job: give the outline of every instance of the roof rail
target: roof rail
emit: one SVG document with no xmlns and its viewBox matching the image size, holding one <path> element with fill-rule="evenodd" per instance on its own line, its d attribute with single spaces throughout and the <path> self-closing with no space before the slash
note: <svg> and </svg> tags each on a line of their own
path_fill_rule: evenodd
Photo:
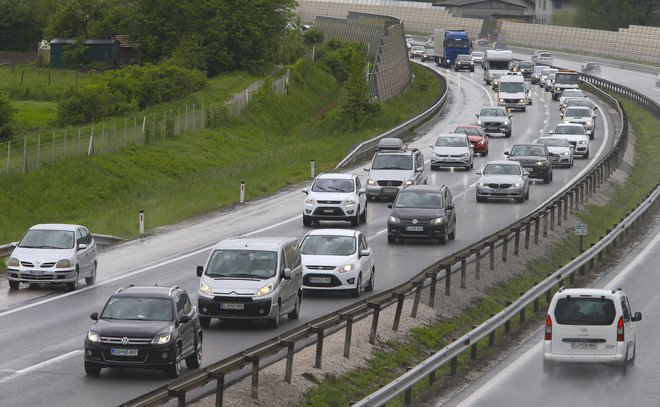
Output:
<svg viewBox="0 0 660 407">
<path fill-rule="evenodd" d="M 133 284 L 128 284 L 119 288 L 115 293 L 116 294 L 117 294 L 131 287 L 135 287 L 134 286 Z"/>
<path fill-rule="evenodd" d="M 169 291 L 168 296 L 171 296 L 174 290 L 179 289 L 180 287 L 176 285 L 174 286 L 172 286 Z"/>
</svg>

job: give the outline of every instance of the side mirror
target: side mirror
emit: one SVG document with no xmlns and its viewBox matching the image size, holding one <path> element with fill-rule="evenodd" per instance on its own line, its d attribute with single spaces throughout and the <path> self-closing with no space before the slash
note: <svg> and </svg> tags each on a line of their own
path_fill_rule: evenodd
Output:
<svg viewBox="0 0 660 407">
<path fill-rule="evenodd" d="M 364 171 L 368 171 L 366 172 L 370 171 L 370 168 L 369 167 L 364 167 Z"/>
<path fill-rule="evenodd" d="M 528 177 L 530 173 L 527 171 L 523 171 L 523 175 L 524 177 Z"/>
<path fill-rule="evenodd" d="M 449 204 L 448 206 L 447 204 L 446 210 L 454 210 L 455 207 L 454 204 Z"/>
<path fill-rule="evenodd" d="M 393 203 L 389 203 L 388 202 L 387 207 L 391 209 L 393 207 Z"/>
<path fill-rule="evenodd" d="M 477 175 L 481 176 L 483 174 L 480 172 L 476 172 L 475 175 Z"/>
<path fill-rule="evenodd" d="M 90 314 L 90 318 L 93 320 L 98 321 L 98 312 L 94 312 Z"/>
<path fill-rule="evenodd" d="M 507 156 L 511 153 L 509 151 L 505 151 L 504 154 L 506 156 Z"/>
<path fill-rule="evenodd" d="M 309 189 L 307 188 L 303 188 L 302 191 L 304 194 L 308 194 L 309 193 Z"/>
<path fill-rule="evenodd" d="M 204 270 L 203 266 L 199 265 L 198 267 L 197 265 L 196 272 L 197 276 L 200 277 L 202 276 Z"/>
<path fill-rule="evenodd" d="M 10 245 L 12 247 L 16 247 L 18 244 L 18 242 L 11 242 Z"/>
<path fill-rule="evenodd" d="M 598 106 L 594 106 L 593 109 L 594 110 L 598 110 Z"/>
<path fill-rule="evenodd" d="M 188 315 L 183 315 L 179 320 L 180 323 L 186 323 L 191 321 L 191 317 Z"/>
<path fill-rule="evenodd" d="M 359 188 L 358 194 L 363 195 L 361 194 L 366 194 L 366 190 L 365 188 L 361 188 L 360 190 Z"/>
<path fill-rule="evenodd" d="M 552 134 L 554 134 L 554 132 L 555 131 L 551 130 L 547 133 Z"/>
<path fill-rule="evenodd" d="M 289 268 L 285 268 L 283 271 L 283 278 L 289 280 L 287 279 L 291 279 L 291 274 L 292 276 L 291 269 Z"/>
<path fill-rule="evenodd" d="M 88 247 L 87 244 L 83 243 L 82 243 L 78 245 L 78 250 L 82 250 L 87 248 Z"/>
<path fill-rule="evenodd" d="M 366 250 L 361 250 L 359 253 L 359 257 L 363 257 L 371 255 L 371 250 L 369 249 L 364 249 Z"/>
<path fill-rule="evenodd" d="M 641 312 L 635 312 L 634 317 L 633 315 L 632 320 L 633 322 L 640 321 L 642 320 L 642 316 Z"/>
<path fill-rule="evenodd" d="M 575 146 L 571 144 L 570 146 L 569 144 L 569 149 L 572 150 L 574 150 Z"/>
</svg>

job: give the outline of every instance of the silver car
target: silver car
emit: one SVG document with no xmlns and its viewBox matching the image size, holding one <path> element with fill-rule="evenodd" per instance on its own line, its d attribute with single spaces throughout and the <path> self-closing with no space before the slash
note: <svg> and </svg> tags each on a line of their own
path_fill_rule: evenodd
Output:
<svg viewBox="0 0 660 407">
<path fill-rule="evenodd" d="M 596 115 L 594 110 L 583 106 L 572 106 L 565 109 L 561 116 L 564 123 L 575 123 L 583 125 L 590 140 L 594 139 L 596 123 Z"/>
<path fill-rule="evenodd" d="M 514 199 L 520 203 L 529 198 L 529 173 L 523 169 L 521 164 L 516 161 L 498 160 L 496 161 L 489 161 L 485 166 L 482 172 L 477 173 L 480 177 L 476 184 L 476 198 L 477 202 L 483 202 L 490 198 L 507 199 Z"/>
<path fill-rule="evenodd" d="M 379 148 L 374 155 L 370 166 L 363 169 L 369 173 L 366 184 L 367 197 L 372 200 L 383 198 L 388 199 L 394 199 L 401 188 L 411 185 L 426 184 L 428 180 L 424 167 L 424 156 L 417 148 L 409 149 L 404 146 L 400 139 L 394 138 L 383 138 L 379 144 Z"/>
<path fill-rule="evenodd" d="M 491 106 L 489 107 L 483 107 L 480 112 L 481 113 L 476 114 L 477 119 L 476 124 L 482 127 L 486 134 L 500 133 L 507 137 L 511 137 L 512 126 L 512 122 L 511 120 L 512 116 L 504 106 Z"/>
<path fill-rule="evenodd" d="M 434 145 L 430 146 L 433 149 L 430 162 L 431 171 L 438 168 L 453 168 L 457 167 L 469 170 L 473 168 L 474 150 L 470 142 L 467 134 L 460 133 L 452 134 L 439 135 Z"/>
<path fill-rule="evenodd" d="M 583 125 L 572 123 L 558 123 L 553 130 L 549 132 L 553 136 L 565 138 L 574 148 L 574 154 L 579 155 L 583 158 L 589 158 L 590 154 L 589 147 L 589 136 L 587 135 Z"/>
<path fill-rule="evenodd" d="M 563 166 L 569 168 L 573 166 L 574 160 L 573 149 L 575 148 L 569 143 L 567 139 L 560 137 L 551 137 L 542 137 L 534 140 L 534 143 L 545 144 L 550 152 L 555 154 L 553 162 L 553 167 Z"/>
<path fill-rule="evenodd" d="M 97 270 L 97 248 L 93 237 L 86 227 L 78 225 L 64 224 L 39 224 L 30 228 L 19 242 L 13 242 L 14 249 L 7 263 L 7 279 L 9 283 L 10 289 L 18 289 L 20 283 L 66 284 L 70 290 L 78 289 L 80 278 L 85 278 L 86 284 L 91 285 L 95 283 Z"/>
</svg>

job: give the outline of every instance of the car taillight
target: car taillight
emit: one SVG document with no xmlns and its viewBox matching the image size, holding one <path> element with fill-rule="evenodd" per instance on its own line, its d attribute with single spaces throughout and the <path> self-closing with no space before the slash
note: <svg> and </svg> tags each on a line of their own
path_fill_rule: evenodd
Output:
<svg viewBox="0 0 660 407">
<path fill-rule="evenodd" d="M 622 316 L 621 316 L 618 321 L 617 326 L 617 341 L 619 342 L 623 342 L 624 340 L 624 321 Z"/>
<path fill-rule="evenodd" d="M 545 340 L 552 340 L 552 319 L 551 321 L 550 315 L 547 315 L 546 321 L 545 336 Z"/>
</svg>

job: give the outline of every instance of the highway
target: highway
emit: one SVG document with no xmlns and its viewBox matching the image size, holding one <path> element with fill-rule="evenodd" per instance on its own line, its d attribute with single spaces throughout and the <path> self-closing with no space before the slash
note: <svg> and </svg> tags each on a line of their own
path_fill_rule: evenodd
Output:
<svg viewBox="0 0 660 407">
<path fill-rule="evenodd" d="M 110 294 L 125 284 L 179 285 L 196 297 L 198 279 L 195 274 L 195 267 L 204 263 L 211 245 L 226 237 L 241 235 L 280 235 L 301 237 L 308 229 L 303 227 L 301 216 L 303 195 L 301 190 L 307 183 L 264 199 L 218 212 L 199 219 L 158 229 L 143 238 L 128 242 L 100 253 L 97 285 L 74 291 L 23 288 L 18 292 L 8 290 L 6 280 L 0 283 L 0 321 L 6 328 L 0 334 L 0 389 L 2 406 L 30 405 L 103 406 L 115 405 L 167 383 L 161 372 L 144 370 L 105 369 L 99 378 L 86 377 L 83 368 L 82 344 L 87 330 L 92 324 L 89 314 L 100 309 Z M 418 130 L 418 138 L 409 145 L 419 148 L 426 157 L 430 184 L 447 184 L 455 196 L 458 224 L 457 239 L 444 246 L 423 242 L 408 242 L 388 246 L 385 231 L 386 218 L 389 213 L 385 202 L 369 202 L 368 222 L 358 227 L 368 238 L 376 257 L 376 292 L 398 285 L 431 263 L 519 219 L 544 202 L 581 173 L 612 144 L 613 128 L 611 120 L 603 115 L 608 109 L 600 103 L 596 138 L 591 144 L 591 159 L 577 159 L 572 169 L 556 169 L 553 182 L 545 186 L 539 181 L 531 185 L 529 201 L 522 204 L 503 202 L 476 204 L 474 194 L 475 173 L 489 160 L 504 158 L 503 152 L 517 142 L 528 142 L 552 129 L 559 118 L 557 105 L 547 93 L 535 86 L 534 102 L 525 113 L 515 111 L 512 138 L 491 137 L 489 157 L 476 157 L 473 171 L 429 171 L 428 160 L 435 135 L 452 131 L 458 124 L 472 124 L 481 106 L 494 104 L 494 93 L 483 85 L 481 69 L 472 73 L 446 73 L 450 86 L 450 102 L 439 120 Z M 264 324 L 253 322 L 215 322 L 205 331 L 204 366 L 348 304 L 355 300 L 345 296 L 318 295 L 304 298 L 300 320 L 293 322 L 284 321 L 277 330 L 266 329 Z M 637 80 L 642 74 L 621 71 L 621 75 Z M 364 164 L 353 170 L 364 180 Z M 324 226 L 350 227 L 327 222 Z"/>
</svg>

